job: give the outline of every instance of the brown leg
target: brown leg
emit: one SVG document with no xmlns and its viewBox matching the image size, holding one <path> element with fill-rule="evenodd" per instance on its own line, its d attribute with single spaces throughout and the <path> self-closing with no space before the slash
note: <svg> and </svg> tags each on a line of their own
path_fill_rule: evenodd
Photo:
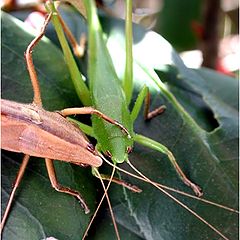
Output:
<svg viewBox="0 0 240 240">
<path fill-rule="evenodd" d="M 2 4 L 1 8 L 6 11 L 11 11 L 12 9 L 16 9 L 17 4 L 16 1 L 17 0 L 3 0 L 2 3 Z"/>
<path fill-rule="evenodd" d="M 65 117 L 69 115 L 82 114 L 93 114 L 97 115 L 106 121 L 110 123 L 119 127 L 122 131 L 126 133 L 129 138 L 131 138 L 131 137 L 127 129 L 115 120 L 114 120 L 97 110 L 92 107 L 84 107 L 80 108 L 70 108 L 64 109 L 58 112 Z"/>
<path fill-rule="evenodd" d="M 58 15 L 59 21 L 69 41 L 72 46 L 75 56 L 80 57 L 80 58 L 84 55 L 86 42 L 86 35 L 83 34 L 80 38 L 80 39 L 79 43 L 78 43 L 70 30 L 60 15 L 59 13 Z"/>
<path fill-rule="evenodd" d="M 111 181 L 128 189 L 134 192 L 138 193 L 142 192 L 142 190 L 138 188 L 138 187 L 127 182 L 120 179 L 113 177 L 111 180 L 111 177 L 109 175 L 101 174 L 100 175 L 103 181 L 104 180 Z M 97 175 L 94 176 L 98 177 Z"/>
<path fill-rule="evenodd" d="M 184 183 L 185 184 L 193 189 L 193 190 L 198 197 L 200 197 L 204 194 L 203 193 L 200 187 L 187 178 L 187 177 L 182 170 L 175 159 L 172 153 L 171 152 L 167 152 L 169 153 L 167 154 L 169 158 L 177 172 L 180 177 Z"/>
<path fill-rule="evenodd" d="M 165 111 L 166 107 L 167 106 L 163 105 L 154 110 L 150 112 L 149 110 L 150 106 L 150 94 L 148 90 L 145 100 L 144 116 L 145 121 L 146 120 L 150 120 L 155 117 L 159 115 Z"/>
<path fill-rule="evenodd" d="M 32 3 L 27 3 L 23 4 L 16 0 L 3 0 L 2 3 L 1 9 L 7 12 L 19 11 L 23 11 L 25 10 L 33 12 L 33 11 L 37 11 L 42 13 L 46 13 L 45 8 L 40 5 L 40 1 L 30 2 Z M 44 0 L 42 0 L 43 3 Z"/>
<path fill-rule="evenodd" d="M 32 56 L 32 53 L 33 49 L 39 41 L 40 41 L 44 34 L 47 26 L 51 18 L 52 14 L 50 13 L 46 18 L 43 26 L 38 36 L 36 36 L 34 40 L 28 45 L 25 55 L 27 66 L 31 81 L 33 87 L 34 95 L 33 103 L 34 103 L 39 106 L 42 106 L 41 93 L 39 83 L 37 76 L 36 71 L 34 67 Z"/>
<path fill-rule="evenodd" d="M 30 156 L 29 155 L 25 155 L 24 157 L 18 173 L 15 180 L 13 184 L 13 188 L 8 201 L 7 206 L 2 219 L 1 224 L 1 233 L 4 226 L 8 216 L 12 203 L 15 193 L 21 181 L 25 171 L 30 158 Z"/>
<path fill-rule="evenodd" d="M 58 182 L 55 171 L 53 161 L 54 160 L 48 159 L 46 157 L 45 161 L 49 177 L 50 181 L 52 186 L 56 191 L 66 193 L 71 195 L 77 198 L 80 202 L 80 203 L 84 210 L 86 214 L 90 212 L 90 211 L 85 201 L 79 192 L 66 187 L 61 186 Z"/>
</svg>

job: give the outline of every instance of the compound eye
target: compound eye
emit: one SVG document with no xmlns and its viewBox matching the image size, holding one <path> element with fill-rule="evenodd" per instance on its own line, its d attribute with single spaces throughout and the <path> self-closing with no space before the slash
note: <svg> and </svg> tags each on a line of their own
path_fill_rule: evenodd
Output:
<svg viewBox="0 0 240 240">
<path fill-rule="evenodd" d="M 106 151 L 106 155 L 110 158 L 112 158 L 112 155 L 110 151 Z"/>
<path fill-rule="evenodd" d="M 95 147 L 90 143 L 88 143 L 87 150 L 93 153 L 95 152 Z"/>
<path fill-rule="evenodd" d="M 127 147 L 127 153 L 130 154 L 132 152 L 133 148 L 131 147 Z"/>
</svg>

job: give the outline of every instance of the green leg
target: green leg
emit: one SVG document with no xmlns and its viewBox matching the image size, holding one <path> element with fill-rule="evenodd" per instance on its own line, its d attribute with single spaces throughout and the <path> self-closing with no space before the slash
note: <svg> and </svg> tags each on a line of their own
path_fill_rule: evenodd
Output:
<svg viewBox="0 0 240 240">
<path fill-rule="evenodd" d="M 151 139 L 141 135 L 135 133 L 134 140 L 142 145 L 146 146 L 154 150 L 156 150 L 168 156 L 169 159 L 171 163 L 175 169 L 177 173 L 182 180 L 187 186 L 191 187 L 197 196 L 202 196 L 201 188 L 189 180 L 186 176 L 181 169 L 172 153 L 168 148 L 161 144 Z"/>
<path fill-rule="evenodd" d="M 93 128 L 76 120 L 69 117 L 67 119 L 69 120 L 78 126 L 82 131 L 83 132 L 87 135 L 92 137 L 95 138 L 94 131 L 93 133 Z"/>
<path fill-rule="evenodd" d="M 126 0 L 125 3 L 125 11 L 126 15 L 125 24 L 125 41 L 126 49 L 125 47 L 126 55 L 125 72 L 124 76 L 123 87 L 125 93 L 127 104 L 128 106 L 132 98 L 133 86 L 133 62 L 132 43 L 132 34 L 133 36 L 132 29 L 132 0 Z"/>
<path fill-rule="evenodd" d="M 166 108 L 167 107 L 163 105 L 156 109 L 150 112 L 149 110 L 150 102 L 150 97 L 149 88 L 145 85 L 144 85 L 140 92 L 134 105 L 133 109 L 131 113 L 131 117 L 133 122 L 135 121 L 139 114 L 141 107 L 143 104 L 144 98 L 145 100 L 144 118 L 145 120 L 149 120 L 157 116 L 163 112 Z"/>
<path fill-rule="evenodd" d="M 55 7 L 53 2 L 49 2 L 48 6 L 47 4 L 47 9 L 48 11 L 53 13 L 52 18 L 52 22 L 56 31 L 59 40 L 61 45 L 66 62 L 72 79 L 74 85 L 77 93 L 81 101 L 84 105 L 85 106 L 89 106 L 92 104 L 89 90 L 84 82 L 84 81 L 73 56 L 70 48 L 66 39 L 58 16 L 58 12 Z"/>
</svg>

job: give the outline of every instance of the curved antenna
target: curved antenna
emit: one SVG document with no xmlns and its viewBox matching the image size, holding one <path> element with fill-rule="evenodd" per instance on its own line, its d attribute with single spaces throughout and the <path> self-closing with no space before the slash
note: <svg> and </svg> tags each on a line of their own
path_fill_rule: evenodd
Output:
<svg viewBox="0 0 240 240">
<path fill-rule="evenodd" d="M 228 211 L 239 214 L 239 211 L 237 210 L 224 205 L 216 203 L 212 201 L 202 198 L 196 196 L 179 190 L 153 181 L 151 179 L 151 183 L 152 182 L 160 187 L 169 191 L 177 193 L 184 196 L 198 200 L 203 202 L 207 204 L 215 206 Z M 140 176 L 136 175 L 121 168 L 117 166 L 116 165 L 116 169 L 126 174 L 142 181 L 150 183 L 146 179 Z M 109 165 L 113 166 L 113 164 L 107 160 L 105 159 L 104 159 Z M 132 190 L 131 188 L 130 190 Z"/>
<path fill-rule="evenodd" d="M 204 223 L 215 232 L 224 239 L 226 240 L 230 240 L 217 229 L 203 218 L 198 214 L 186 205 L 172 195 L 162 188 L 158 186 L 158 185 L 153 182 L 148 178 L 132 165 L 130 161 L 128 161 L 129 166 L 136 172 L 141 176 L 148 182 L 152 185 L 154 186 L 170 198 L 177 203 L 182 207 L 191 213 L 197 218 Z"/>
<path fill-rule="evenodd" d="M 179 200 L 161 187 L 159 185 L 152 181 L 143 174 L 132 165 L 130 161 L 128 161 L 129 166 L 138 174 L 144 179 L 144 181 L 149 183 L 158 189 L 163 193 L 166 195 L 181 206 L 182 207 L 192 214 L 201 221 L 205 224 L 225 240 L 230 240 L 217 229 L 203 218 L 186 205 Z M 139 180 L 139 177 L 124 170 L 116 166 L 116 169 L 130 175 L 131 176 L 135 177 L 136 176 Z M 114 166 L 111 162 L 108 161 L 105 157 L 101 155 L 102 159 L 109 164 L 109 165 Z"/>
<path fill-rule="evenodd" d="M 82 239 L 85 239 L 90 228 L 98 212 L 105 197 L 106 197 L 108 204 L 110 212 L 114 227 L 117 239 L 120 240 L 120 237 L 116 222 L 112 208 L 109 197 L 107 192 L 109 188 L 113 178 L 115 171 L 116 167 L 114 164 L 113 167 L 112 173 L 110 177 L 109 182 L 106 188 L 105 185 L 103 182 L 102 178 L 100 174 L 96 168 L 94 168 L 94 170 L 97 176 L 97 178 L 99 178 L 104 190 L 104 193 L 98 205 L 98 206 L 95 211 L 89 224 L 88 225 L 87 229 L 85 231 Z"/>
</svg>

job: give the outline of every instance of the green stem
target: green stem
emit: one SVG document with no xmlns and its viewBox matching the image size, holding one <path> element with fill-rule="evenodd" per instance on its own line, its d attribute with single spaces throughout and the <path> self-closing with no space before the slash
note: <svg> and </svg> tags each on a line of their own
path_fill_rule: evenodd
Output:
<svg viewBox="0 0 240 240">
<path fill-rule="evenodd" d="M 126 0 L 126 5 L 125 12 L 126 16 L 125 25 L 125 32 L 126 38 L 125 36 L 126 42 L 125 40 L 126 50 L 126 54 L 125 71 L 124 78 L 123 87 L 126 97 L 127 104 L 129 104 L 132 98 L 133 86 L 133 63 L 132 44 L 132 0 Z"/>
<path fill-rule="evenodd" d="M 56 31 L 59 40 L 62 48 L 65 59 L 66 62 L 69 69 L 70 74 L 77 93 L 80 99 L 84 106 L 89 106 L 92 104 L 89 90 L 84 81 L 73 56 L 70 48 L 66 39 L 61 25 L 58 17 L 58 13 L 55 7 L 53 2 L 49 2 L 48 7 L 49 7 L 51 12 L 53 12 L 52 18 L 52 22 Z"/>
<path fill-rule="evenodd" d="M 89 26 L 94 26 L 94 29 L 101 29 L 100 23 L 98 18 L 97 15 L 97 11 L 95 3 L 95 1 L 91 0 L 84 0 L 84 4 L 86 9 L 87 16 L 87 20 L 89 24 Z"/>
<path fill-rule="evenodd" d="M 145 85 L 144 85 L 140 92 L 141 93 L 139 93 L 134 105 L 133 109 L 131 113 L 131 118 L 133 123 L 134 123 L 138 116 L 140 111 L 143 104 L 144 99 L 145 99 L 148 92 L 148 87 Z"/>
</svg>

